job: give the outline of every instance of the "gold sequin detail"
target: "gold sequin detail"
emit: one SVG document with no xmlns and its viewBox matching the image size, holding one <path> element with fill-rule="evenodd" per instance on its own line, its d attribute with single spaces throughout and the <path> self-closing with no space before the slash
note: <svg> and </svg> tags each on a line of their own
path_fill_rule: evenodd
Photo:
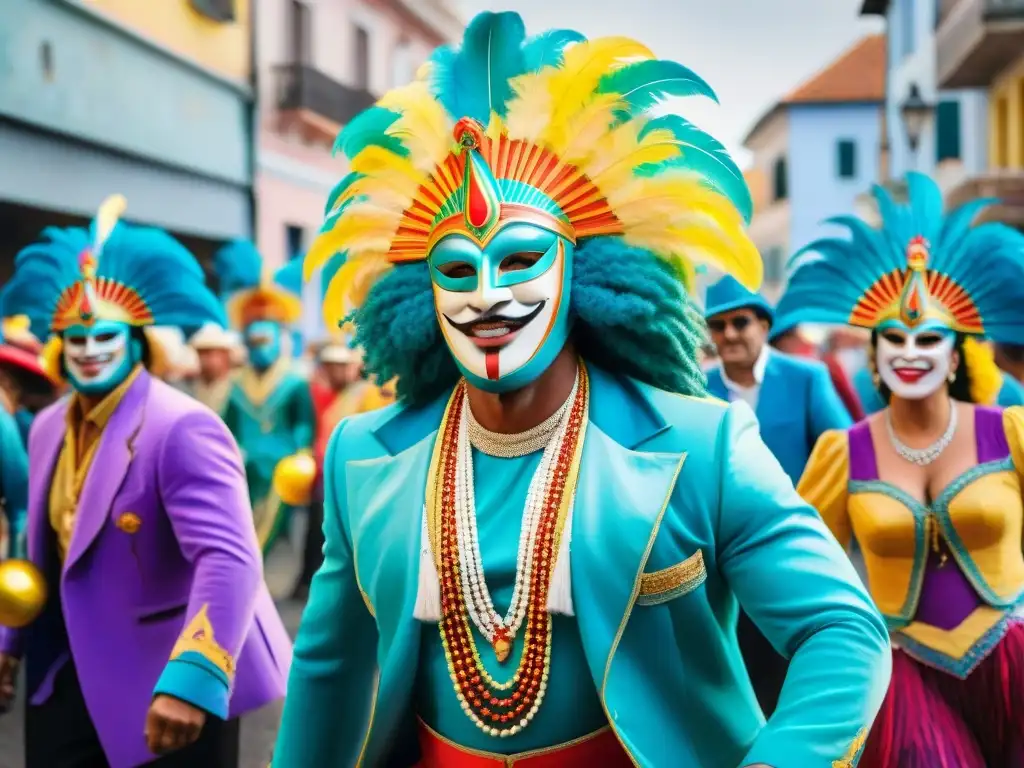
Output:
<svg viewBox="0 0 1024 768">
<path fill-rule="evenodd" d="M 141 526 L 142 522 L 139 516 L 131 512 L 127 512 L 119 516 L 115 524 L 117 528 L 128 534 L 133 534 L 137 533 Z"/>
<path fill-rule="evenodd" d="M 234 660 L 231 654 L 221 647 L 215 640 L 212 624 L 208 616 L 208 607 L 205 603 L 185 629 L 180 636 L 171 653 L 171 660 L 175 660 L 187 652 L 196 652 L 212 663 L 226 675 L 229 681 L 234 677 Z"/>
<path fill-rule="evenodd" d="M 856 757 L 866 742 L 868 730 L 865 726 L 859 733 L 851 744 L 843 758 L 832 762 L 832 768 L 853 768 Z"/>
<path fill-rule="evenodd" d="M 699 585 L 707 575 L 701 549 L 694 554 L 677 564 L 652 573 L 646 573 L 642 576 L 640 588 L 640 597 L 651 597 L 671 594 L 675 596 L 682 594 Z"/>
</svg>

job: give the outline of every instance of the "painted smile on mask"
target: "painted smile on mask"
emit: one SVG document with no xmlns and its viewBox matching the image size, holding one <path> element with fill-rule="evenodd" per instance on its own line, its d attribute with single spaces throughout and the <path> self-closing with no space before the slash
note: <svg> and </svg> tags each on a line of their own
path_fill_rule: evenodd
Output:
<svg viewBox="0 0 1024 768">
<path fill-rule="evenodd" d="M 946 328 L 928 327 L 913 331 L 903 327 L 891 326 L 879 331 L 876 362 L 880 378 L 895 395 L 904 399 L 924 399 L 945 385 L 952 369 L 952 354 L 956 338 L 955 333 Z"/>
<path fill-rule="evenodd" d="M 571 242 L 540 226 L 516 221 L 505 226 L 483 248 L 464 234 L 452 234 L 441 239 L 429 255 L 436 310 L 444 338 L 459 368 L 472 383 L 487 391 L 502 392 L 526 385 L 542 373 L 565 344 L 568 334 L 568 290 L 571 277 Z"/>
<path fill-rule="evenodd" d="M 115 387 L 122 381 L 141 358 L 141 351 L 133 341 L 130 327 L 124 323 L 100 320 L 89 326 L 80 325 L 72 326 L 65 331 L 63 342 L 63 361 L 69 378 L 75 389 L 91 394 L 106 391 Z"/>
<path fill-rule="evenodd" d="M 458 323 L 445 314 L 445 318 L 452 327 L 468 337 L 475 344 L 482 349 L 495 352 L 512 343 L 522 329 L 539 316 L 547 304 L 547 300 L 539 302 L 531 311 L 526 306 L 528 313 L 522 316 L 514 316 L 514 310 L 510 308 L 504 311 L 487 313 L 472 321 L 464 323 Z"/>
</svg>

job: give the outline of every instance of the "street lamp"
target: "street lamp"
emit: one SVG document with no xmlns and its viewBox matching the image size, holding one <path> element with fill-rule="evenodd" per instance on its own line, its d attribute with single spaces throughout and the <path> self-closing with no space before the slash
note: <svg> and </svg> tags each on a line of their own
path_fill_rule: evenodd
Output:
<svg viewBox="0 0 1024 768">
<path fill-rule="evenodd" d="M 919 145 L 920 139 L 926 126 L 930 120 L 935 110 L 934 105 L 928 103 L 923 99 L 916 83 L 912 83 L 905 99 L 900 106 L 900 112 L 910 149 L 915 155 Z"/>
</svg>

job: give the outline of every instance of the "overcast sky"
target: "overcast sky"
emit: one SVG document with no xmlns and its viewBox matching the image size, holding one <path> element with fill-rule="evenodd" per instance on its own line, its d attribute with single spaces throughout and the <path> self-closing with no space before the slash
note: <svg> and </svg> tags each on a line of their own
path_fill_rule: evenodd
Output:
<svg viewBox="0 0 1024 768">
<path fill-rule="evenodd" d="M 681 105 L 681 112 L 721 140 L 745 163 L 747 155 L 739 149 L 743 136 L 762 112 L 787 92 L 821 68 L 863 35 L 882 30 L 878 18 L 863 19 L 857 15 L 863 0 L 454 0 L 466 19 L 483 10 L 516 10 L 524 17 L 529 34 L 555 27 L 576 29 L 591 37 L 617 34 L 632 37 L 649 46 L 659 57 L 676 60 L 695 70 L 717 91 L 721 106 L 696 97 Z"/>
</svg>

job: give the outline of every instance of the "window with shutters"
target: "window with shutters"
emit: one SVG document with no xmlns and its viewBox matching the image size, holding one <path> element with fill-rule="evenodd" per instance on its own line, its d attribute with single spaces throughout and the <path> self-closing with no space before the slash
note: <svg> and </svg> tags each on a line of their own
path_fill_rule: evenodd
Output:
<svg viewBox="0 0 1024 768">
<path fill-rule="evenodd" d="M 354 62 L 355 86 L 364 90 L 369 90 L 370 86 L 370 38 L 369 31 L 364 27 L 357 24 L 354 28 Z"/>
<path fill-rule="evenodd" d="M 857 148 L 856 144 L 853 140 L 845 139 L 837 141 L 837 174 L 840 179 L 854 179 L 857 175 Z"/>
<path fill-rule="evenodd" d="M 961 138 L 960 105 L 958 101 L 942 101 L 937 105 L 936 116 L 936 140 L 937 162 L 961 158 Z"/>
<path fill-rule="evenodd" d="M 781 283 L 784 277 L 785 266 L 784 252 L 782 248 L 777 246 L 766 249 L 762 254 L 764 269 L 764 281 L 766 284 Z"/>
<path fill-rule="evenodd" d="M 786 158 L 784 156 L 777 158 L 773 166 L 772 178 L 773 186 L 773 201 L 782 201 L 788 199 L 788 174 Z"/>
</svg>

